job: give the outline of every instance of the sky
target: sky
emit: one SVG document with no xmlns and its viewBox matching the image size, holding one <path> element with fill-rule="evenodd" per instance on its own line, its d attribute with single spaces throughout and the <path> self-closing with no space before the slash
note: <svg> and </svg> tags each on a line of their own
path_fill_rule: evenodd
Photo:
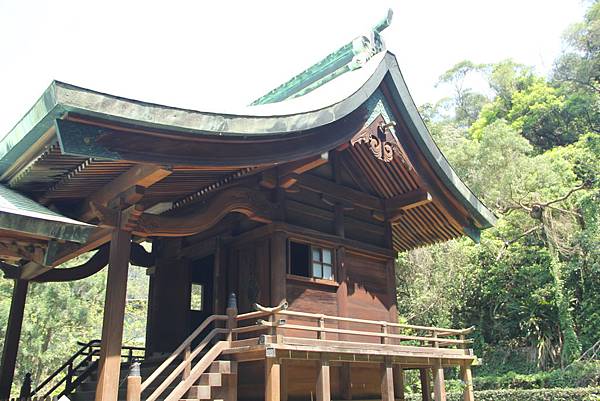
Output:
<svg viewBox="0 0 600 401">
<path fill-rule="evenodd" d="M 360 1 L 249 1 L 57 0 L 0 0 L 0 137 L 4 136 L 35 102 L 54 79 L 103 92 L 144 101 L 198 110 L 215 111 L 246 104 L 277 86 L 356 37 L 365 33 L 392 8 L 394 12 L 392 24 L 383 34 L 388 49 L 396 55 L 408 86 L 417 104 L 436 101 L 447 94 L 447 89 L 435 86 L 438 76 L 461 60 L 468 59 L 478 63 L 496 62 L 508 58 L 535 67 L 540 74 L 547 74 L 560 51 L 563 31 L 582 18 L 588 4 L 581 0 L 437 0 L 401 1 L 378 0 Z"/>
</svg>

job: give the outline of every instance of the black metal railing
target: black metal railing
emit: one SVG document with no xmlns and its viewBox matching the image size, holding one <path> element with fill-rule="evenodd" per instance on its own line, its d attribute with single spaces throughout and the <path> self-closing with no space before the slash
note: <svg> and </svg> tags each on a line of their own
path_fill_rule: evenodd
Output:
<svg viewBox="0 0 600 401">
<path fill-rule="evenodd" d="M 93 372 L 97 370 L 100 353 L 100 340 L 92 340 L 86 343 L 82 342 L 76 342 L 81 347 L 72 355 L 58 368 L 52 373 L 35 388 L 31 392 L 28 398 L 38 398 L 45 399 L 52 395 L 59 397 L 64 395 L 68 395 L 75 391 L 79 385 L 89 377 Z M 145 347 L 123 345 L 121 353 L 122 362 L 130 364 L 134 361 L 139 361 L 144 359 Z"/>
</svg>

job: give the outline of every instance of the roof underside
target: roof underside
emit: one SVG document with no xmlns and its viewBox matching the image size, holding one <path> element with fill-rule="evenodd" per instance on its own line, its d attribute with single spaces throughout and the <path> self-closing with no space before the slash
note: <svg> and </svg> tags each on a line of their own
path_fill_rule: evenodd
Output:
<svg viewBox="0 0 600 401">
<path fill-rule="evenodd" d="M 373 98 L 387 101 L 386 118 L 397 122 L 396 135 L 410 162 L 404 165 L 397 157 L 389 163 L 376 159 L 366 144 L 356 144 L 344 152 L 368 179 L 371 193 L 385 199 L 420 189 L 434 192 L 434 201 L 407 211 L 393 228 L 395 249 L 404 250 L 473 233 L 492 225 L 496 218 L 470 191 L 453 171 L 431 138 L 420 117 L 398 69 L 395 57 L 390 53 L 381 53 L 361 68 L 344 74 L 303 96 L 277 103 L 249 107 L 236 113 L 218 114 L 172 108 L 124 99 L 54 82 L 32 109 L 0 143 L 0 172 L 2 182 L 44 204 L 55 204 L 63 208 L 80 203 L 94 192 L 139 163 L 156 163 L 167 166 L 173 171 L 170 175 L 146 190 L 142 201 L 147 208 L 165 201 L 175 207 L 191 202 L 228 183 L 276 165 L 320 154 L 344 145 L 378 113 Z"/>
</svg>

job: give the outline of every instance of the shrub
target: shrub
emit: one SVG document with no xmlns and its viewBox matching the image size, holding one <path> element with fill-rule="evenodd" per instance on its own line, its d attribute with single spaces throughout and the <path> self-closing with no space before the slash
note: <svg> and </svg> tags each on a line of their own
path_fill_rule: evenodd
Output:
<svg viewBox="0 0 600 401">
<path fill-rule="evenodd" d="M 475 391 L 475 400 L 480 401 L 600 401 L 600 387 L 590 387 L 586 388 L 562 388 L 546 389 L 524 390 L 497 390 Z M 447 401 L 463 401 L 462 393 L 452 392 L 447 394 Z M 406 395 L 406 401 L 421 401 L 421 395 L 419 394 Z"/>
<path fill-rule="evenodd" d="M 594 362 L 577 362 L 564 369 L 558 369 L 551 371 L 528 374 L 521 374 L 513 372 L 509 372 L 498 376 L 479 376 L 474 378 L 474 390 L 523 389 L 560 388 L 591 387 L 600 386 L 600 362 Z M 454 387 L 453 381 L 448 380 L 447 389 L 451 391 Z"/>
</svg>

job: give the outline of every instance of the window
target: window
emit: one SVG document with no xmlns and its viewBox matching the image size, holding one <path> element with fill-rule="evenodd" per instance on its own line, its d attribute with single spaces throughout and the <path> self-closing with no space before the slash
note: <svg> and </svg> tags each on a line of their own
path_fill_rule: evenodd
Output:
<svg viewBox="0 0 600 401">
<path fill-rule="evenodd" d="M 203 301 L 204 289 L 202 284 L 192 283 L 191 288 L 191 294 L 190 309 L 196 311 L 203 311 L 204 302 Z"/>
<path fill-rule="evenodd" d="M 320 278 L 329 280 L 333 280 L 333 271 L 332 254 L 332 250 L 325 248 L 311 247 L 312 251 L 312 277 L 316 278 Z"/>
<path fill-rule="evenodd" d="M 294 242 L 290 242 L 290 273 L 299 276 L 330 280 L 334 280 L 333 257 L 333 250 L 329 248 L 325 248 L 298 243 Z"/>
</svg>

